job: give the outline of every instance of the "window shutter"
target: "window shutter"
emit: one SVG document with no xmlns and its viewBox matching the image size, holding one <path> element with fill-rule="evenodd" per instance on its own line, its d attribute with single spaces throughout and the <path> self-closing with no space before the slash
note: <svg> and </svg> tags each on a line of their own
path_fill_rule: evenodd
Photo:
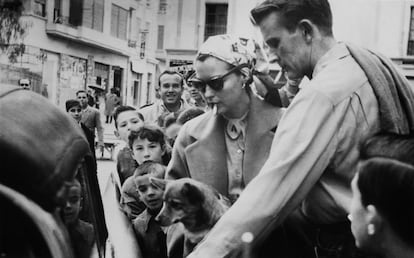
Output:
<svg viewBox="0 0 414 258">
<path fill-rule="evenodd" d="M 103 25 L 104 7 L 104 0 L 94 0 L 93 25 L 93 29 L 103 32 Z"/>
<path fill-rule="evenodd" d="M 122 39 L 126 39 L 127 37 L 127 24 L 128 14 L 127 10 L 123 9 L 124 8 L 119 8 L 119 20 L 118 29 L 119 29 L 118 33 L 118 37 Z"/>
<path fill-rule="evenodd" d="M 117 37 L 118 18 L 118 7 L 114 5 L 112 5 L 111 14 L 111 35 L 115 37 Z"/>
<path fill-rule="evenodd" d="M 83 2 L 83 6 L 82 15 L 83 13 L 82 22 L 82 26 L 90 28 L 92 28 L 92 23 L 93 5 L 93 0 L 84 0 Z M 77 1 L 79 0 L 75 0 Z M 78 11 L 79 13 L 79 10 Z"/>
</svg>

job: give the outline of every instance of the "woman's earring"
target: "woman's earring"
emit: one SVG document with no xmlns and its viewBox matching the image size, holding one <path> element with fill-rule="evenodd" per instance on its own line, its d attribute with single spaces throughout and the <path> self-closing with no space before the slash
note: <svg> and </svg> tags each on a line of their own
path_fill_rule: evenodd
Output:
<svg viewBox="0 0 414 258">
<path fill-rule="evenodd" d="M 368 224 L 367 229 L 368 235 L 374 235 L 375 233 L 375 228 L 374 224 Z"/>
</svg>

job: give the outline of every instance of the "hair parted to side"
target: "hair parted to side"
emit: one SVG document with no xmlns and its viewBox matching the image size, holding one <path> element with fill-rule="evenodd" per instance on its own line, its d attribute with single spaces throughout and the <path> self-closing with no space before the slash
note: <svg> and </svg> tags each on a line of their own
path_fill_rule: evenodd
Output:
<svg viewBox="0 0 414 258">
<path fill-rule="evenodd" d="M 118 126 L 117 119 L 120 113 L 127 111 L 135 111 L 140 120 L 144 122 L 144 118 L 142 114 L 133 107 L 129 106 L 118 106 L 114 111 L 114 115 L 113 115 L 115 122 L 115 126 L 117 130 L 118 128 Z"/>
<path fill-rule="evenodd" d="M 140 139 L 146 139 L 151 142 L 158 142 L 162 148 L 165 148 L 166 143 L 165 136 L 165 135 L 162 129 L 158 126 L 154 124 L 144 124 L 144 125 L 139 128 L 139 129 L 135 131 L 131 131 L 131 132 L 128 138 L 129 142 L 129 147 L 133 150 L 132 146 L 135 140 L 139 138 Z"/>
<path fill-rule="evenodd" d="M 167 74 L 170 75 L 175 75 L 179 76 L 180 80 L 181 87 L 183 87 L 184 81 L 184 77 L 181 73 L 174 71 L 170 70 L 166 70 L 164 71 L 159 75 L 158 80 L 158 86 L 161 86 L 161 78 L 162 76 Z"/>
<path fill-rule="evenodd" d="M 274 12 L 277 12 L 281 14 L 283 24 L 290 32 L 294 31 L 300 20 L 307 19 L 311 21 L 318 26 L 318 28 L 328 36 L 332 36 L 332 15 L 330 5 L 328 0 L 266 0 L 251 10 L 251 19 L 253 24 L 258 25 L 269 15 Z"/>
<path fill-rule="evenodd" d="M 380 214 L 385 218 L 399 238 L 409 246 L 414 247 L 414 166 L 394 159 L 379 157 L 371 158 L 362 162 L 359 169 L 357 185 L 361 194 L 361 201 L 364 206 L 370 205 L 374 205 Z"/>
<path fill-rule="evenodd" d="M 134 178 L 136 178 L 140 176 L 148 175 L 152 175 L 157 178 L 162 179 L 164 178 L 165 174 L 165 170 L 166 170 L 165 166 L 159 163 L 151 161 L 147 161 L 142 164 L 138 166 L 134 173 Z"/>
</svg>

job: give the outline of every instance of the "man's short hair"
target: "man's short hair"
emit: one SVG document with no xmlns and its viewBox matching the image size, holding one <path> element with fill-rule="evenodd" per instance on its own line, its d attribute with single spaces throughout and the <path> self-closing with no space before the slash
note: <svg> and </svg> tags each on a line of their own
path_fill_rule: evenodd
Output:
<svg viewBox="0 0 414 258">
<path fill-rule="evenodd" d="M 158 86 L 161 87 L 161 77 L 166 74 L 171 75 L 175 75 L 179 76 L 180 80 L 181 87 L 183 87 L 184 79 L 183 75 L 181 73 L 174 71 L 168 70 L 163 71 L 159 76 L 158 79 Z"/>
<path fill-rule="evenodd" d="M 140 120 L 144 122 L 144 118 L 142 114 L 135 109 L 134 107 L 128 106 L 119 106 L 114 110 L 114 114 L 113 116 L 115 121 L 115 125 L 116 129 L 118 128 L 117 119 L 120 113 L 127 111 L 135 111 Z"/>
<path fill-rule="evenodd" d="M 27 84 L 30 85 L 31 83 L 29 79 L 23 78 L 21 79 L 19 79 L 19 85 L 23 84 Z"/>
<path fill-rule="evenodd" d="M 269 15 L 274 12 L 278 12 L 281 13 L 283 25 L 291 32 L 295 29 L 299 21 L 303 19 L 308 19 L 318 26 L 320 30 L 330 37 L 332 34 L 332 15 L 330 5 L 328 0 L 266 0 L 251 10 L 251 19 L 254 24 L 258 25 Z"/>
<path fill-rule="evenodd" d="M 88 93 L 84 90 L 79 90 L 76 92 L 76 96 L 78 96 L 79 93 L 83 93 L 87 94 Z"/>
<path fill-rule="evenodd" d="M 71 100 L 67 100 L 65 104 L 66 109 L 67 113 L 72 107 L 76 107 L 77 106 L 81 107 L 81 105 L 79 101 L 75 99 L 69 99 Z"/>
</svg>

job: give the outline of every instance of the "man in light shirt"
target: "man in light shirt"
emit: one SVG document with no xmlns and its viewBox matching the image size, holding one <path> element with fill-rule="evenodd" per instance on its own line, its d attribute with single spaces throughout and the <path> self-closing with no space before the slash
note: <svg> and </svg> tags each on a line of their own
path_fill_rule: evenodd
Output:
<svg viewBox="0 0 414 258">
<path fill-rule="evenodd" d="M 361 48 L 337 42 L 332 33 L 332 14 L 327 0 L 266 0 L 251 11 L 252 19 L 259 27 L 265 41 L 273 53 L 279 57 L 279 65 L 286 71 L 289 78 L 309 77 L 310 81 L 293 99 L 281 120 L 275 135 L 268 159 L 258 175 L 247 186 L 238 200 L 217 223 L 204 240 L 189 257 L 227 257 L 238 252 L 242 249 L 241 235 L 245 232 L 251 232 L 254 238 L 252 248 L 264 240 L 273 230 L 284 222 L 290 222 L 295 218 L 293 225 L 297 227 L 302 238 L 297 237 L 291 242 L 291 257 L 365 257 L 356 252 L 347 217 L 351 200 L 351 192 L 350 183 L 357 169 L 358 157 L 358 144 L 360 140 L 380 130 L 407 134 L 414 129 L 414 97 L 405 78 L 395 70 L 390 60 Z M 307 239 L 306 245 L 299 246 L 299 240 Z M 265 257 L 284 257 L 277 254 L 269 254 Z M 275 241 L 273 245 L 281 245 Z"/>
</svg>

